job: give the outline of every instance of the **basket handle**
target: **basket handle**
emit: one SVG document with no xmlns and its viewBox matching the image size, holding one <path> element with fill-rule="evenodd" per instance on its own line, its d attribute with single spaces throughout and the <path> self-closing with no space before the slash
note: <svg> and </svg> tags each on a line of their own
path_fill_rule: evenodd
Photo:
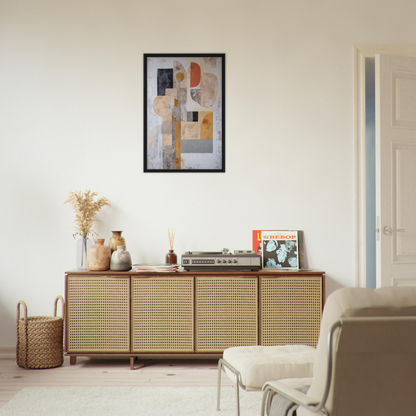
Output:
<svg viewBox="0 0 416 416">
<path fill-rule="evenodd" d="M 28 354 L 27 347 L 28 342 L 27 329 L 27 306 L 24 301 L 20 300 L 17 305 L 17 333 L 16 354 L 16 358 L 18 365 L 22 367 L 27 368 L 27 352 Z M 20 311 L 20 305 L 22 305 L 24 310 L 23 325 L 23 339 L 20 339 L 19 331 Z M 23 358 L 23 362 L 19 362 L 19 356 L 21 347 L 24 352 Z"/>
<path fill-rule="evenodd" d="M 26 323 L 27 319 L 27 306 L 25 302 L 21 300 L 20 300 L 17 305 L 17 323 L 19 323 L 20 317 L 20 305 L 22 305 L 24 310 L 24 320 Z"/>
<path fill-rule="evenodd" d="M 62 308 L 62 318 L 65 319 L 65 302 L 62 296 L 58 295 L 55 300 L 54 305 L 54 315 L 52 316 L 56 317 L 57 315 L 57 305 L 59 300 L 61 300 Z"/>
</svg>

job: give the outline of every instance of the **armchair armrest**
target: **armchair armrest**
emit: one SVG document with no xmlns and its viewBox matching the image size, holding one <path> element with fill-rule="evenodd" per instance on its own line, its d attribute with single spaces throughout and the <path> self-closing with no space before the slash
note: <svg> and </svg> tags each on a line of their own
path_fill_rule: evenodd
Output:
<svg viewBox="0 0 416 416">
<path fill-rule="evenodd" d="M 268 388 L 272 391 L 280 394 L 291 400 L 296 403 L 305 407 L 315 406 L 319 403 L 319 399 L 315 399 L 288 385 L 281 382 L 276 381 L 274 382 L 266 383 L 263 388 L 265 392 Z"/>
<path fill-rule="evenodd" d="M 269 413 L 271 400 L 274 393 L 278 393 L 292 401 L 296 404 L 308 409 L 310 411 L 322 415 L 328 415 L 324 407 L 328 397 L 332 377 L 333 353 L 333 341 L 334 335 L 337 329 L 343 325 L 341 320 L 333 324 L 328 335 L 328 344 L 327 377 L 322 399 L 318 400 L 302 393 L 291 386 L 288 385 L 281 382 L 268 382 L 263 387 L 264 392 L 263 396 L 262 405 L 261 416 L 265 415 L 266 406 Z"/>
<path fill-rule="evenodd" d="M 287 398 L 300 406 L 304 407 L 313 412 L 320 412 L 320 410 L 317 406 L 320 404 L 320 400 L 307 395 L 298 390 L 292 386 L 279 381 L 274 381 L 272 382 L 267 382 L 263 387 L 264 394 L 263 396 L 262 405 L 261 416 L 264 416 L 267 408 L 267 415 L 270 410 L 271 400 L 274 394 L 277 393 Z M 318 414 L 326 414 L 322 412 Z M 306 385 L 310 383 L 303 383 Z"/>
</svg>

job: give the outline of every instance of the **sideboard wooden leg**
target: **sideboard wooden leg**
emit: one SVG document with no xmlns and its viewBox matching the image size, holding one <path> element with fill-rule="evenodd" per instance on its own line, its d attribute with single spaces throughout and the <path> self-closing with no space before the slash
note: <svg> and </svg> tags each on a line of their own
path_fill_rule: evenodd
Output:
<svg viewBox="0 0 416 416">
<path fill-rule="evenodd" d="M 75 365 L 77 361 L 77 356 L 70 356 L 70 365 Z"/>
<path fill-rule="evenodd" d="M 134 362 L 135 358 L 136 357 L 132 356 L 130 358 L 130 369 L 133 370 L 134 370 Z"/>
</svg>

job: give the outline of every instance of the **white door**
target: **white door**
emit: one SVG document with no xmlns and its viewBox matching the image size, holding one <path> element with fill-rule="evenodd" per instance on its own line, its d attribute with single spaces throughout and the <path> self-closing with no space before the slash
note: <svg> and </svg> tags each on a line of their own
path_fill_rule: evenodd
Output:
<svg viewBox="0 0 416 416">
<path fill-rule="evenodd" d="M 377 241 L 376 245 L 377 253 L 377 287 L 383 286 L 416 284 L 416 58 L 384 55 L 376 55 L 376 195 Z"/>
</svg>

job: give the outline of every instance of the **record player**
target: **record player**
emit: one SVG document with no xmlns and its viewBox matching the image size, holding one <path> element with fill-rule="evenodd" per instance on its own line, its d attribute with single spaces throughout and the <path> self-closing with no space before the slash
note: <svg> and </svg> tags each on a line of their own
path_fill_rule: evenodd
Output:
<svg viewBox="0 0 416 416">
<path fill-rule="evenodd" d="M 192 251 L 185 252 L 182 256 L 181 264 L 184 269 L 190 271 L 222 271 L 226 270 L 245 271 L 253 271 L 261 268 L 261 256 L 257 254 L 252 250 L 235 250 L 234 253 L 230 253 L 228 249 L 224 249 L 220 252 L 208 252 Z"/>
</svg>

